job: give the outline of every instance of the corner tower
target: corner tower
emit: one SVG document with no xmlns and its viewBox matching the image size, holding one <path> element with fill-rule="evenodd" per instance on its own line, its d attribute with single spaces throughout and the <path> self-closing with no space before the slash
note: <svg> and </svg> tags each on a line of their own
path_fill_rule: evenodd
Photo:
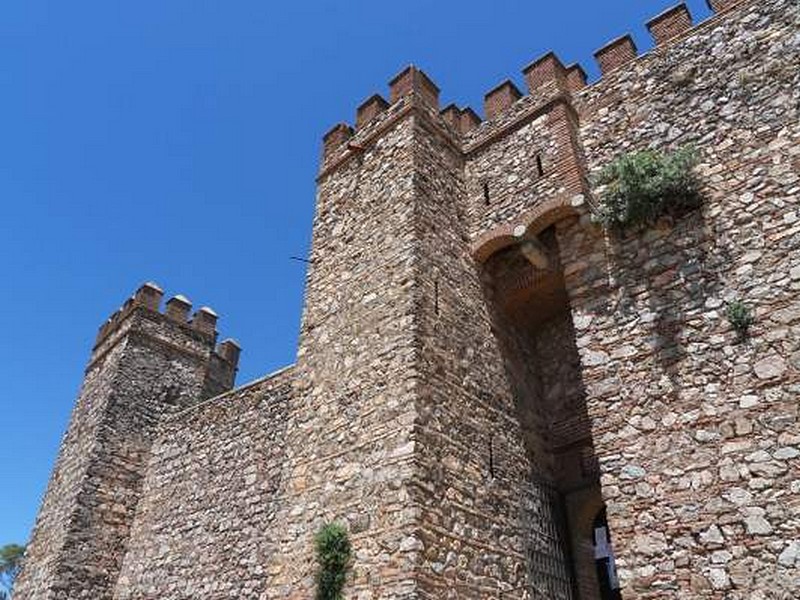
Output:
<svg viewBox="0 0 800 600">
<path fill-rule="evenodd" d="M 189 319 L 191 304 L 183 295 L 168 300 L 164 314 L 158 311 L 163 293 L 155 284 L 145 284 L 101 327 L 87 367 L 81 391 L 40 511 L 14 595 L 18 600 L 110 599 L 124 553 L 154 435 L 162 416 L 233 387 L 239 352 L 237 344 L 229 339 L 215 348 L 217 315 L 210 308 L 201 308 Z"/>
</svg>

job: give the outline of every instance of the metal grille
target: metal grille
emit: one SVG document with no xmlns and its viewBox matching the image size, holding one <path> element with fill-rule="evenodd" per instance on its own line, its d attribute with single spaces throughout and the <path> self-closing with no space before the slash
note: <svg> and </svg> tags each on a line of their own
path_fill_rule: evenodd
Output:
<svg viewBox="0 0 800 600">
<path fill-rule="evenodd" d="M 533 482 L 528 484 L 527 496 L 525 500 L 525 521 L 528 533 L 528 567 L 532 599 L 563 600 L 574 600 L 573 590 L 572 571 L 569 560 L 566 524 L 560 493 L 550 485 L 543 482 Z"/>
</svg>

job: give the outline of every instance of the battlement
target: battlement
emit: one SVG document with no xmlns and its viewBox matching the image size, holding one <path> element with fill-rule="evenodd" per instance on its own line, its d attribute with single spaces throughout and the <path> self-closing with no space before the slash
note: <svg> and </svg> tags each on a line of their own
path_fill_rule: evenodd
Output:
<svg viewBox="0 0 800 600">
<path fill-rule="evenodd" d="M 340 123 L 331 128 L 323 137 L 323 162 L 327 161 L 340 152 L 344 146 L 350 150 L 359 150 L 360 146 L 349 141 L 356 135 L 361 133 L 393 111 L 414 102 L 433 111 L 438 111 L 439 103 L 439 88 L 424 72 L 413 65 L 409 65 L 389 81 L 389 102 L 379 93 L 372 95 L 360 104 L 356 110 L 355 128 L 346 123 Z M 467 116 L 464 121 L 466 125 L 472 121 L 472 116 Z"/>
<path fill-rule="evenodd" d="M 693 22 L 691 14 L 685 3 L 681 3 L 659 14 L 646 23 L 646 25 L 654 40 L 656 46 L 662 46 L 674 38 L 682 34 L 691 29 Z"/>
<path fill-rule="evenodd" d="M 141 311 L 166 323 L 176 325 L 184 332 L 210 345 L 214 345 L 218 333 L 216 329 L 218 314 L 211 308 L 204 305 L 191 314 L 192 303 L 185 295 L 177 294 L 166 301 L 163 313 L 160 308 L 164 293 L 156 283 L 146 282 L 139 287 L 131 297 L 100 326 L 92 352 L 98 354 L 103 346 L 112 338 L 137 311 Z M 235 340 L 227 339 L 216 346 L 215 354 L 236 369 L 241 349 Z"/>
<path fill-rule="evenodd" d="M 364 141 L 358 137 L 361 132 L 371 132 L 386 119 L 387 113 L 398 112 L 397 105 L 405 102 L 410 97 L 422 107 L 439 113 L 441 120 L 456 138 L 463 138 L 485 123 L 497 121 L 521 101 L 542 107 L 556 98 L 567 98 L 572 94 L 580 93 L 588 84 L 586 72 L 578 62 L 566 67 L 552 50 L 536 59 L 521 71 L 529 93 L 525 96 L 511 79 L 506 79 L 484 95 L 484 120 L 470 107 L 459 108 L 454 102 L 438 111 L 440 89 L 424 71 L 411 64 L 389 81 L 389 101 L 379 94 L 373 95 L 359 105 L 356 112 L 355 129 L 346 123 L 337 124 L 323 137 L 323 165 L 330 164 L 346 152 L 363 150 Z M 676 42 L 696 29 L 691 13 L 684 1 L 653 17 L 645 23 L 657 49 Z M 631 34 L 624 34 L 599 48 L 593 55 L 601 71 L 601 78 L 595 84 L 641 57 Z M 707 0 L 708 7 L 716 14 L 727 12 L 746 0 Z"/>
</svg>

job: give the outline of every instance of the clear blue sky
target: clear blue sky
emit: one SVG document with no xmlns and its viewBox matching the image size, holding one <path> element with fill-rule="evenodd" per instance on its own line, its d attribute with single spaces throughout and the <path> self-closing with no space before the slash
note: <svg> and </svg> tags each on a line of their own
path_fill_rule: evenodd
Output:
<svg viewBox="0 0 800 600">
<path fill-rule="evenodd" d="M 182 292 L 198 305 L 209 304 L 220 314 L 220 334 L 237 338 L 243 346 L 239 384 L 293 362 L 301 308 L 305 266 L 287 257 L 308 252 L 321 135 L 337 121 L 353 119 L 355 107 L 375 91 L 385 93 L 388 80 L 409 62 L 423 67 L 441 88 L 443 105 L 453 101 L 480 109 L 483 93 L 510 76 L 524 89 L 519 69 L 551 48 L 566 62 L 580 61 L 592 78 L 598 76 L 592 53 L 610 39 L 631 31 L 642 51 L 652 47 L 643 23 L 672 4 L 674 0 L 454 1 L 408 0 L 402 3 L 355 0 L 219 1 L 186 0 L 84 1 L 5 0 L 0 5 L 0 252 L 2 259 L 0 390 L 0 544 L 27 540 L 67 422 L 97 328 L 143 280 L 157 281 L 169 295 Z M 709 15 L 704 0 L 688 1 L 696 20 Z"/>
</svg>

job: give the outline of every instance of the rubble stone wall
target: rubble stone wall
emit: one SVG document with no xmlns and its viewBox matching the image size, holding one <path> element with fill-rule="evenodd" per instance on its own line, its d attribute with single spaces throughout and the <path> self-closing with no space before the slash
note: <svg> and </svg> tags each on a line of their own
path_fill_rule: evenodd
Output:
<svg viewBox="0 0 800 600">
<path fill-rule="evenodd" d="M 560 544 L 546 545 L 539 540 L 556 538 L 561 533 L 545 515 L 549 505 L 549 490 L 540 488 L 536 480 L 497 339 L 492 334 L 491 321 L 476 266 L 470 255 L 467 222 L 460 201 L 465 194 L 462 161 L 449 139 L 432 123 L 419 119 L 416 152 L 417 275 L 420 283 L 416 296 L 418 363 L 421 385 L 417 397 L 415 499 L 421 508 L 418 523 L 422 561 L 417 579 L 420 598 L 440 598 L 449 594 L 464 598 L 492 597 L 504 591 L 516 594 L 534 583 L 554 598 L 569 598 L 570 588 L 562 584 L 568 569 Z M 549 567 L 534 574 L 530 568 L 532 554 Z"/>
<path fill-rule="evenodd" d="M 343 522 L 349 532 L 354 554 L 346 595 L 363 600 L 544 597 L 595 600 L 599 590 L 592 572 L 591 523 L 605 505 L 625 599 L 763 599 L 800 597 L 800 429 L 797 398 L 800 391 L 800 70 L 799 8 L 795 0 L 712 1 L 722 13 L 690 30 L 687 9 L 678 7 L 651 21 L 658 47 L 638 59 L 629 36 L 598 51 L 604 77 L 589 87 L 579 66 L 566 68 L 550 53 L 524 70 L 531 92 L 522 98 L 511 83 L 499 87 L 486 99 L 493 118 L 482 122 L 471 109 L 438 106 L 438 90 L 422 71 L 410 66 L 391 82 L 391 103 L 373 95 L 359 108 L 355 129 L 341 123 L 326 134 L 297 364 L 283 373 L 197 404 L 231 386 L 239 347 L 214 350 L 213 310 L 179 324 L 186 299 L 169 303 L 166 315 L 129 304 L 104 326 L 26 557 L 16 600 L 131 599 L 245 598 L 305 600 L 314 594 L 314 535 L 326 522 Z M 704 201 L 702 209 L 645 229 L 608 235 L 590 221 L 589 210 L 598 195 L 589 177 L 622 153 L 649 148 L 667 150 L 690 144 L 698 148 Z M 560 308 L 542 322 L 501 322 L 487 272 L 498 257 L 546 230 L 558 252 Z M 749 339 L 739 341 L 725 316 L 726 304 L 739 298 L 755 310 Z M 516 326 L 520 337 L 515 364 L 501 329 Z M 520 289 L 543 284 L 539 273 L 514 280 Z M 532 315 L 545 296 L 528 297 Z"/>
<path fill-rule="evenodd" d="M 416 445 L 412 433 L 415 409 L 413 400 L 418 379 L 415 366 L 414 325 L 414 211 L 413 118 L 406 117 L 376 135 L 374 143 L 320 179 L 317 208 L 297 368 L 298 376 L 287 432 L 287 502 L 279 509 L 275 526 L 284 534 L 271 566 L 267 598 L 307 598 L 313 595 L 315 566 L 312 537 L 326 522 L 341 522 L 349 528 L 355 559 L 348 594 L 368 598 L 375 589 L 385 598 L 407 598 L 414 594 L 413 568 L 418 552 L 413 525 L 418 508 L 409 501 L 409 488 Z M 361 130 L 360 137 L 371 135 L 374 130 Z"/>
<path fill-rule="evenodd" d="M 218 365 L 214 383 L 210 384 L 208 376 L 210 358 L 214 353 L 215 333 L 201 333 L 185 322 L 181 323 L 142 304 L 139 296 L 133 299 L 102 329 L 90 361 L 85 380 L 34 530 L 15 592 L 15 599 L 110 599 L 127 545 L 130 529 L 139 500 L 151 445 L 159 422 L 164 416 L 198 401 L 210 390 L 232 383 L 235 364 Z"/>
<path fill-rule="evenodd" d="M 278 507 L 287 501 L 283 484 L 286 458 L 285 432 L 291 396 L 293 374 L 291 368 L 276 375 L 206 401 L 170 417 L 161 428 L 152 450 L 140 503 L 132 527 L 127 550 L 113 598 L 120 600 L 161 598 L 184 599 L 211 597 L 257 598 L 265 591 L 270 564 L 284 532 L 273 526 Z"/>
<path fill-rule="evenodd" d="M 648 148 L 668 149 L 691 143 L 700 151 L 705 203 L 701 210 L 650 230 L 603 238 L 579 223 L 561 223 L 560 238 L 597 449 L 603 474 L 603 490 L 626 598 L 793 598 L 799 595 L 800 518 L 798 393 L 800 389 L 800 168 L 798 4 L 782 0 L 743 3 L 725 15 L 701 25 L 688 38 L 655 50 L 576 95 L 581 139 L 590 171 L 595 171 L 623 152 Z M 737 298 L 753 308 L 756 320 L 748 340 L 740 343 L 725 316 L 726 305 Z"/>
<path fill-rule="evenodd" d="M 61 561 L 73 523 L 73 514 L 84 483 L 90 462 L 95 452 L 96 441 L 110 395 L 110 388 L 125 346 L 119 345 L 106 355 L 102 368 L 98 365 L 87 371 L 79 397 L 72 414 L 69 427 L 62 441 L 58 458 L 40 509 L 31 539 L 26 550 L 25 567 L 17 581 L 15 595 L 19 598 L 52 598 L 53 587 L 60 577 Z"/>
</svg>

